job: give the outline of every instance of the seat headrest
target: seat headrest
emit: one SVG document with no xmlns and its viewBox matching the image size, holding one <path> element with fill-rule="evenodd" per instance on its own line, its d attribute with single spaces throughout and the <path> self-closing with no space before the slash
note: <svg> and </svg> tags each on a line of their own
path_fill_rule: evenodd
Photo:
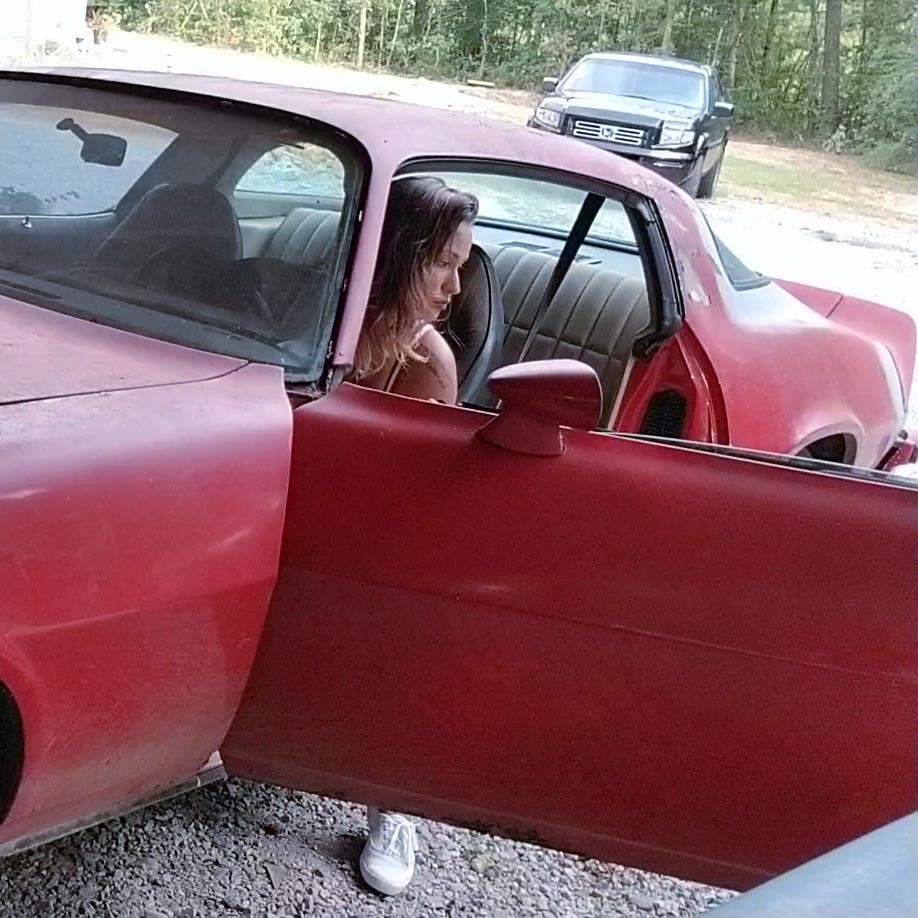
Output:
<svg viewBox="0 0 918 918">
<path fill-rule="evenodd" d="M 239 224 L 230 202 L 215 189 L 199 185 L 171 183 L 158 185 L 147 191 L 98 249 L 92 259 L 92 268 L 117 272 L 126 276 L 138 268 L 154 253 L 170 246 L 178 246 L 187 251 L 194 250 L 219 260 L 235 260 L 242 257 L 242 239 Z"/>
</svg>

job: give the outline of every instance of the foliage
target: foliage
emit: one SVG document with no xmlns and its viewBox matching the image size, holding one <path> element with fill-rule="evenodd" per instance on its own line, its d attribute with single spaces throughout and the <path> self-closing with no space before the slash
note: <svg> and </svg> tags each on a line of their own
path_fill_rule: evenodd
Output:
<svg viewBox="0 0 918 918">
<path fill-rule="evenodd" d="M 437 77 L 490 79 L 502 85 L 533 88 L 544 75 L 560 73 L 585 52 L 600 50 L 670 51 L 678 55 L 718 65 L 724 82 L 733 91 L 741 127 L 802 140 L 817 137 L 828 147 L 854 149 L 882 148 L 881 161 L 918 170 L 918 4 L 913 0 L 96 0 L 126 27 L 166 33 L 192 41 L 226 45 L 313 60 L 347 63 Z M 826 28 L 826 3 L 841 4 L 841 29 Z M 365 10 L 363 58 L 360 62 L 361 9 Z"/>
</svg>

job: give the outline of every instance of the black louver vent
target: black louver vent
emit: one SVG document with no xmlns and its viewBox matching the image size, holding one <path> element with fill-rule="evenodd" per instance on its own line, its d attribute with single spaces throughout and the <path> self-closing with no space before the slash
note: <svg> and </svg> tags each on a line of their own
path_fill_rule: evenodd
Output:
<svg viewBox="0 0 918 918">
<path fill-rule="evenodd" d="M 687 403 L 683 396 L 672 390 L 663 390 L 653 395 L 647 409 L 640 432 L 645 435 L 672 438 L 680 438 L 683 432 Z"/>
</svg>

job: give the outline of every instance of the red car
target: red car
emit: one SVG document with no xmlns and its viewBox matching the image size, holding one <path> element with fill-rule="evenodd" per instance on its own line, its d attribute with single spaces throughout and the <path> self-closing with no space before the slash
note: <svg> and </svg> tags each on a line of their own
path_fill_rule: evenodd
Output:
<svg viewBox="0 0 918 918">
<path fill-rule="evenodd" d="M 526 129 L 356 97 L 183 76 L 18 72 L 0 76 L 0 616 L 0 853 L 10 853 L 227 773 L 393 807 L 711 883 L 745 888 L 917 808 L 918 680 L 914 667 L 916 490 L 879 472 L 915 454 L 901 431 L 915 359 L 915 327 L 905 315 L 833 293 L 773 283 L 746 268 L 718 242 L 687 195 L 634 164 Z M 476 250 L 448 321 L 460 371 L 463 406 L 423 402 L 348 384 L 392 177 L 417 171 L 444 174 L 482 198 Z"/>
</svg>

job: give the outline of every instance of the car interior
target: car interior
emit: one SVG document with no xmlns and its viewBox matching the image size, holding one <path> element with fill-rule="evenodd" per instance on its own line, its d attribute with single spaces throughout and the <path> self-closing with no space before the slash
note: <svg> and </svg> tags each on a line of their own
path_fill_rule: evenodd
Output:
<svg viewBox="0 0 918 918">
<path fill-rule="evenodd" d="M 487 376 L 498 367 L 518 362 L 544 291 L 560 254 L 560 243 L 513 229 L 479 225 L 475 230 L 479 242 L 463 272 L 462 289 L 444 322 L 444 332 L 457 358 L 461 402 L 488 408 L 493 404 L 486 387 Z M 634 254 L 618 254 L 616 267 L 608 267 L 595 253 L 596 245 L 569 269 L 525 355 L 526 360 L 571 358 L 583 361 L 595 369 L 601 379 L 606 413 L 614 403 L 634 341 L 650 320 L 647 292 L 639 258 Z M 243 247 L 247 258 L 270 257 L 320 270 L 334 250 L 338 220 L 333 212 L 295 207 L 271 235 L 243 231 Z"/>
<path fill-rule="evenodd" d="M 242 138 L 238 121 L 233 121 L 234 134 L 216 145 L 212 133 L 197 127 L 179 131 L 174 117 L 167 123 L 178 131 L 110 210 L 85 214 L 43 206 L 37 193 L 5 199 L 0 187 L 0 286 L 23 298 L 119 325 L 126 314 L 125 304 L 155 313 L 142 330 L 181 342 L 191 319 L 206 329 L 184 343 L 217 349 L 293 367 L 332 320 L 353 221 L 340 177 L 337 194 L 323 194 L 304 187 L 252 188 L 242 182 L 254 165 L 281 143 L 300 149 L 310 145 L 276 133 L 252 148 L 251 133 Z M 461 403 L 487 409 L 495 406 L 485 383 L 493 369 L 525 360 L 574 358 L 595 368 L 602 384 L 604 407 L 602 426 L 608 426 L 636 339 L 651 320 L 643 263 L 636 245 L 589 236 L 580 245 L 550 302 L 543 302 L 567 239 L 563 228 L 552 230 L 483 214 L 476 225 L 476 244 L 462 277 L 462 291 L 443 320 L 442 329 L 457 358 Z M 131 138 L 85 130 L 86 112 L 74 111 L 55 127 L 84 137 L 81 162 L 78 142 L 68 154 L 78 168 L 107 176 L 132 149 Z M 170 330 L 169 319 L 184 325 L 179 335 Z M 289 171 L 288 161 L 273 164 Z"/>
</svg>

